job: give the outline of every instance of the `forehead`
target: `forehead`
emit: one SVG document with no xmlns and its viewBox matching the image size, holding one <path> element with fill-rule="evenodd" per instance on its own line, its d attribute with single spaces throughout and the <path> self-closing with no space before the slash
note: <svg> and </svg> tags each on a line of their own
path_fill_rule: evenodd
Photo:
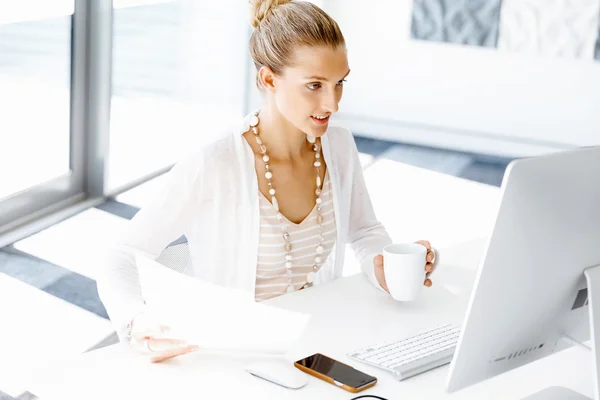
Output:
<svg viewBox="0 0 600 400">
<path fill-rule="evenodd" d="M 335 49 L 328 47 L 316 47 L 302 46 L 294 49 L 291 65 L 286 68 L 285 75 L 289 75 L 301 77 L 321 76 L 333 80 L 338 80 L 344 77 L 349 69 L 346 46 L 339 46 Z"/>
</svg>

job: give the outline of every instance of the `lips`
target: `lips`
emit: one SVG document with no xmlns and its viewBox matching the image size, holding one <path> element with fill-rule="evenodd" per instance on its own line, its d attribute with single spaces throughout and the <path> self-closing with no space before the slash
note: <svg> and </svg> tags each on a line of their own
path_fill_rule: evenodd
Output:
<svg viewBox="0 0 600 400">
<path fill-rule="evenodd" d="M 311 118 L 316 124 L 323 125 L 327 123 L 329 121 L 330 115 L 326 115 L 328 116 L 311 116 Z"/>
</svg>

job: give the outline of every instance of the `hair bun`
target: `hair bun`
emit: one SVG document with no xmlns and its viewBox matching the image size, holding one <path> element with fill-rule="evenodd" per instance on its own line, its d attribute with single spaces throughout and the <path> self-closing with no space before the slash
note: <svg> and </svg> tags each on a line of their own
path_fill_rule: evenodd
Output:
<svg viewBox="0 0 600 400">
<path fill-rule="evenodd" d="M 277 6 L 292 2 L 292 0 L 250 0 L 250 22 L 253 27 L 256 28 L 260 25 L 261 21 Z"/>
</svg>

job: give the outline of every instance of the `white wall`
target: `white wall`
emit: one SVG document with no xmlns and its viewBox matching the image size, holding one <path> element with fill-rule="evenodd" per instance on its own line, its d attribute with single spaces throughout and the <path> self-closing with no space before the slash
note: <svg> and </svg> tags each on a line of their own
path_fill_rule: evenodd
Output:
<svg viewBox="0 0 600 400">
<path fill-rule="evenodd" d="M 493 154 L 526 155 L 567 147 L 600 144 L 600 62 L 532 56 L 504 52 L 499 50 L 410 40 L 411 0 L 379 0 L 372 2 L 353 0 L 325 0 L 324 9 L 338 21 L 346 37 L 352 73 L 349 77 L 338 120 L 353 130 L 371 136 Z"/>
</svg>

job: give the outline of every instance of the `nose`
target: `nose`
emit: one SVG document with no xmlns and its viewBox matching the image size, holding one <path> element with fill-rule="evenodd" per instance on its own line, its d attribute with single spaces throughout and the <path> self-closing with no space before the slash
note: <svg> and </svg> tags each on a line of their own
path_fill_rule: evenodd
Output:
<svg viewBox="0 0 600 400">
<path fill-rule="evenodd" d="M 340 94 L 334 89 L 329 91 L 323 96 L 322 107 L 323 110 L 330 113 L 336 113 L 339 109 Z"/>
</svg>

